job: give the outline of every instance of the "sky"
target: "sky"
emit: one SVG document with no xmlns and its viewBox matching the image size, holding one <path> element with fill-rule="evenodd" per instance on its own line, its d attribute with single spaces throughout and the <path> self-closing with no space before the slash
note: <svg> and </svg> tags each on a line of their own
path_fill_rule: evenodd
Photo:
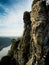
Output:
<svg viewBox="0 0 49 65">
<path fill-rule="evenodd" d="M 31 5 L 33 1 L 34 0 L 0 0 L 0 36 L 22 36 L 23 34 L 24 29 L 23 16 L 24 11 L 31 11 Z M 47 1 L 48 4 L 49 2 L 49 0 L 45 0 Z"/>
<path fill-rule="evenodd" d="M 23 34 L 24 29 L 23 16 L 24 11 L 31 11 L 31 5 L 33 0 L 0 0 L 0 36 L 22 36 Z"/>
</svg>

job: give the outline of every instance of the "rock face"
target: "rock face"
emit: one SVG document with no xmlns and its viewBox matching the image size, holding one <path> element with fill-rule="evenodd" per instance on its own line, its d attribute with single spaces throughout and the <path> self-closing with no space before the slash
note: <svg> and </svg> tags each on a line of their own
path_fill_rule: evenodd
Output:
<svg viewBox="0 0 49 65">
<path fill-rule="evenodd" d="M 48 14 L 46 3 L 46 1 L 38 0 L 36 0 L 36 4 L 35 1 L 33 2 L 31 14 L 31 28 L 32 26 L 31 35 L 31 39 L 33 39 L 32 46 L 34 47 L 33 51 L 34 50 L 33 54 L 34 53 L 35 60 L 33 61 L 36 62 L 32 64 L 35 65 L 44 65 L 44 57 L 43 59 L 44 55 L 44 46 L 49 43 L 47 43 L 47 42 L 49 34 L 49 24 L 48 17 L 49 19 Z M 34 5 L 34 3 L 35 3 L 35 4 Z"/>
<path fill-rule="evenodd" d="M 31 12 L 26 12 L 28 11 L 24 12 L 23 21 L 24 19 L 24 32 L 23 36 L 19 42 L 19 44 L 15 50 L 16 50 L 14 53 L 13 57 L 19 62 L 19 65 L 47 65 L 45 63 L 48 55 L 47 55 L 49 51 L 49 5 L 46 5 L 46 1 L 44 0 L 34 0 L 32 5 L 32 9 Z"/>
</svg>

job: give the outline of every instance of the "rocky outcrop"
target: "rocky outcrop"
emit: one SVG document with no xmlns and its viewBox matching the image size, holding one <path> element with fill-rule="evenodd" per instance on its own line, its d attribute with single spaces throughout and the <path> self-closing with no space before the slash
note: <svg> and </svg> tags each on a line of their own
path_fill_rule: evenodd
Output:
<svg viewBox="0 0 49 65">
<path fill-rule="evenodd" d="M 47 4 L 46 6 L 46 1 L 44 0 L 34 0 L 32 5 L 32 9 L 31 12 L 26 12 L 28 11 L 24 12 L 23 18 L 24 22 L 24 32 L 22 37 L 21 40 L 20 40 L 18 45 L 17 48 L 14 49 L 13 54 L 14 52 L 13 56 L 19 63 L 19 65 L 45 65 L 45 61 L 46 63 L 45 59 L 47 56 L 47 54 L 49 50 L 49 7 Z"/>
<path fill-rule="evenodd" d="M 46 1 L 40 0 L 34 0 L 33 4 L 32 5 L 32 10 L 30 15 L 31 17 L 30 16 L 31 20 L 31 34 L 30 32 L 31 36 L 31 40 L 30 44 L 31 42 L 30 46 L 31 44 L 30 48 L 31 46 L 30 51 L 30 56 L 31 58 L 26 65 L 30 65 L 28 64 L 33 65 L 45 65 L 45 58 L 47 54 L 47 53 L 49 50 L 49 39 L 48 41 L 49 37 L 49 9 L 48 11 L 49 7 L 46 5 Z M 31 59 L 32 59 L 32 60 L 31 61 Z M 30 64 L 31 63 L 33 64 Z"/>
<path fill-rule="evenodd" d="M 28 62 L 30 55 L 30 49 L 29 51 L 30 47 L 30 42 L 31 36 L 30 35 L 31 27 L 30 14 L 30 13 L 26 11 L 25 13 L 24 11 L 23 21 L 24 19 L 24 32 L 23 37 L 18 47 L 18 51 L 19 49 L 21 53 L 20 61 L 21 59 L 20 65 L 26 65 L 27 61 Z"/>
<path fill-rule="evenodd" d="M 17 48 L 19 44 L 21 39 L 19 37 L 16 41 L 16 39 L 12 39 L 11 42 L 11 47 L 9 51 L 8 52 L 8 56 L 13 57 L 15 53 L 17 50 Z"/>
<path fill-rule="evenodd" d="M 17 43 L 17 41 L 12 44 L 11 49 L 8 54 L 8 55 L 12 56 L 13 54 L 13 56 L 19 63 L 19 65 L 27 65 L 25 64 L 29 61 L 30 55 L 30 43 L 31 35 L 30 37 L 31 26 L 30 13 L 26 11 L 26 13 L 25 11 L 23 16 L 24 24 L 24 31 L 23 36 L 20 40 L 19 42 L 19 39 Z M 18 44 L 18 45 L 17 46 L 17 44 Z"/>
<path fill-rule="evenodd" d="M 31 29 L 32 27 L 31 32 L 31 38 L 32 42 L 31 42 L 33 50 L 31 51 L 33 52 L 31 52 L 34 57 L 33 60 L 32 64 L 35 65 L 45 65 L 45 58 L 44 58 L 46 55 L 49 49 L 49 44 L 48 46 L 49 42 L 48 43 L 49 35 L 49 17 L 48 13 L 49 13 L 47 9 L 46 2 L 47 1 L 39 0 L 34 0 L 33 4 L 32 5 L 31 18 Z"/>
</svg>

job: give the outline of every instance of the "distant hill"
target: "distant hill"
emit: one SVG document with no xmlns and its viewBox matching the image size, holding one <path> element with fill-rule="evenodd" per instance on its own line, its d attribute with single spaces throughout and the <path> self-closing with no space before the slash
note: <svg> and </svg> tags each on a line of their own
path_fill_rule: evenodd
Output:
<svg viewBox="0 0 49 65">
<path fill-rule="evenodd" d="M 11 44 L 11 40 L 16 37 L 0 37 L 0 50 L 5 47 L 9 46 Z"/>
</svg>

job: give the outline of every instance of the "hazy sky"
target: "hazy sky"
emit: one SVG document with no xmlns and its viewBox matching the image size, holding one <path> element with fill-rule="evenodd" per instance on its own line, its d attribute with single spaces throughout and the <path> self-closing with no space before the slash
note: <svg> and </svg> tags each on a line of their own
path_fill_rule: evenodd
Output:
<svg viewBox="0 0 49 65">
<path fill-rule="evenodd" d="M 30 11 L 31 9 L 31 4 L 33 0 L 0 0 L 0 36 L 21 36 L 23 33 L 24 28 L 23 19 L 23 12 L 26 11 Z"/>
</svg>

